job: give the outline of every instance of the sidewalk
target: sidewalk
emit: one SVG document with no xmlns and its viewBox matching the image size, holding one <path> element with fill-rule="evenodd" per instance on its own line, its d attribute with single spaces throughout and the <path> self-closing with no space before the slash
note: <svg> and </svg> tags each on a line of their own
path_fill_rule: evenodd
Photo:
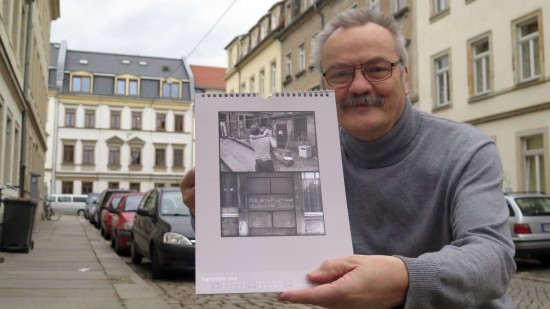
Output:
<svg viewBox="0 0 550 309">
<path fill-rule="evenodd" d="M 0 308 L 125 308 L 129 309 L 150 308 L 169 308 L 167 304 L 112 250 L 107 242 L 100 236 L 98 231 L 83 218 L 66 215 L 56 222 L 42 221 L 36 225 L 33 233 L 34 247 L 28 254 L 22 253 L 0 252 Z"/>
</svg>

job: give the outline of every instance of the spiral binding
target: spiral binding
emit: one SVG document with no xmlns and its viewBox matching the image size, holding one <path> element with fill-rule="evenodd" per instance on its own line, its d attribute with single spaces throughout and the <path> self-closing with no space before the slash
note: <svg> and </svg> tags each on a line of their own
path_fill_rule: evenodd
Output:
<svg viewBox="0 0 550 309">
<path fill-rule="evenodd" d="M 279 92 L 273 93 L 274 98 L 275 97 L 328 97 L 331 91 L 327 90 L 313 90 L 309 91 L 299 91 L 293 92 L 295 91 L 283 92 Z"/>
<path fill-rule="evenodd" d="M 328 97 L 331 91 L 329 90 L 314 90 L 310 91 L 299 91 L 277 92 L 273 93 L 271 97 Z M 256 93 L 201 93 L 201 97 L 214 98 L 220 98 L 224 97 L 227 98 L 238 97 L 256 97 L 259 95 Z"/>
<path fill-rule="evenodd" d="M 233 97 L 255 97 L 259 95 L 256 93 L 201 93 L 201 97 L 214 97 L 212 98 L 220 97 L 218 98 L 224 97 L 228 98 Z"/>
</svg>

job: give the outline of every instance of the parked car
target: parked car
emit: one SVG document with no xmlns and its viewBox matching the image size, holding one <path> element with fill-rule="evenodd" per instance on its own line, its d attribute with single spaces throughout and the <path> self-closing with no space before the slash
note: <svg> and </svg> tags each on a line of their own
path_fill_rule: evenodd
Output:
<svg viewBox="0 0 550 309">
<path fill-rule="evenodd" d="M 111 224 L 112 228 L 111 241 L 111 245 L 117 254 L 121 255 L 129 253 L 131 241 L 131 232 L 136 212 L 137 209 L 145 193 L 136 192 L 134 193 L 128 193 L 123 196 L 117 208 L 110 210 L 112 214 L 112 219 Z"/>
<path fill-rule="evenodd" d="M 535 257 L 545 264 L 550 264 L 550 196 L 542 193 L 506 193 L 505 198 L 508 204 L 510 215 L 508 220 L 516 251 L 516 256 L 522 256 L 527 255 Z"/>
<path fill-rule="evenodd" d="M 90 213 L 94 213 L 92 212 L 95 211 L 95 207 L 97 206 L 97 200 L 99 196 L 99 193 L 88 193 L 84 210 L 84 217 L 87 219 L 89 219 Z"/>
<path fill-rule="evenodd" d="M 104 189 L 100 194 L 97 201 L 97 206 L 94 211 L 94 212 L 90 214 L 89 220 L 91 224 L 93 224 L 98 230 L 100 227 L 100 218 L 101 210 L 106 208 L 106 204 L 112 194 L 117 193 L 124 193 L 135 192 L 135 190 L 119 189 Z"/>
<path fill-rule="evenodd" d="M 63 194 L 52 194 L 47 197 L 47 202 L 49 202 L 51 207 L 55 209 L 63 214 L 70 215 L 83 215 L 86 202 L 87 195 Z"/>
<path fill-rule="evenodd" d="M 154 188 L 148 191 L 141 201 L 137 211 L 132 230 L 131 255 L 131 261 L 135 264 L 141 263 L 143 257 L 150 259 L 152 264 L 152 278 L 159 278 L 163 276 L 166 270 L 195 270 L 195 234 L 191 224 L 191 217 L 188 209 L 183 203 L 180 189 L 176 187 L 169 188 Z"/>
<path fill-rule="evenodd" d="M 103 238 L 110 241 L 112 228 L 111 229 L 112 215 L 112 210 L 118 207 L 121 200 L 127 193 L 113 193 L 107 202 L 105 208 L 101 210 L 100 219 L 100 233 Z"/>
</svg>

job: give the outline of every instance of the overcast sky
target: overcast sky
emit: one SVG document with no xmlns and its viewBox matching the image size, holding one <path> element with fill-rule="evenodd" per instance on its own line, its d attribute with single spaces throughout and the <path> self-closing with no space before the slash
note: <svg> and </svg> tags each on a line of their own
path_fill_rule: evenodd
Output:
<svg viewBox="0 0 550 309">
<path fill-rule="evenodd" d="M 227 61 L 225 48 L 233 38 L 248 31 L 277 1 L 273 0 L 60 0 L 61 17 L 52 22 L 51 42 L 67 41 L 69 49 L 76 50 L 174 58 L 187 57 L 195 47 L 230 6 L 234 3 L 217 25 L 200 45 L 188 58 L 189 64 L 227 67 Z"/>
</svg>

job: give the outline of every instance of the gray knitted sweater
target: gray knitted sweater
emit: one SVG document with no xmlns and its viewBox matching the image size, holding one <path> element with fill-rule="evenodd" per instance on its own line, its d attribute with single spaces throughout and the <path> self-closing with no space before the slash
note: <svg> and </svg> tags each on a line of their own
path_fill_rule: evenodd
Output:
<svg viewBox="0 0 550 309">
<path fill-rule="evenodd" d="M 343 129 L 340 133 L 346 191 L 354 251 L 357 254 L 378 254 L 399 256 L 405 263 L 409 273 L 409 287 L 404 308 L 512 308 L 513 304 L 506 292 L 509 280 L 515 270 L 514 249 L 507 224 L 508 211 L 502 193 L 502 167 L 497 148 L 493 141 L 472 126 L 440 118 L 414 109 L 407 100 L 403 115 L 394 128 L 382 138 L 371 142 L 362 142 L 348 135 Z"/>
</svg>

